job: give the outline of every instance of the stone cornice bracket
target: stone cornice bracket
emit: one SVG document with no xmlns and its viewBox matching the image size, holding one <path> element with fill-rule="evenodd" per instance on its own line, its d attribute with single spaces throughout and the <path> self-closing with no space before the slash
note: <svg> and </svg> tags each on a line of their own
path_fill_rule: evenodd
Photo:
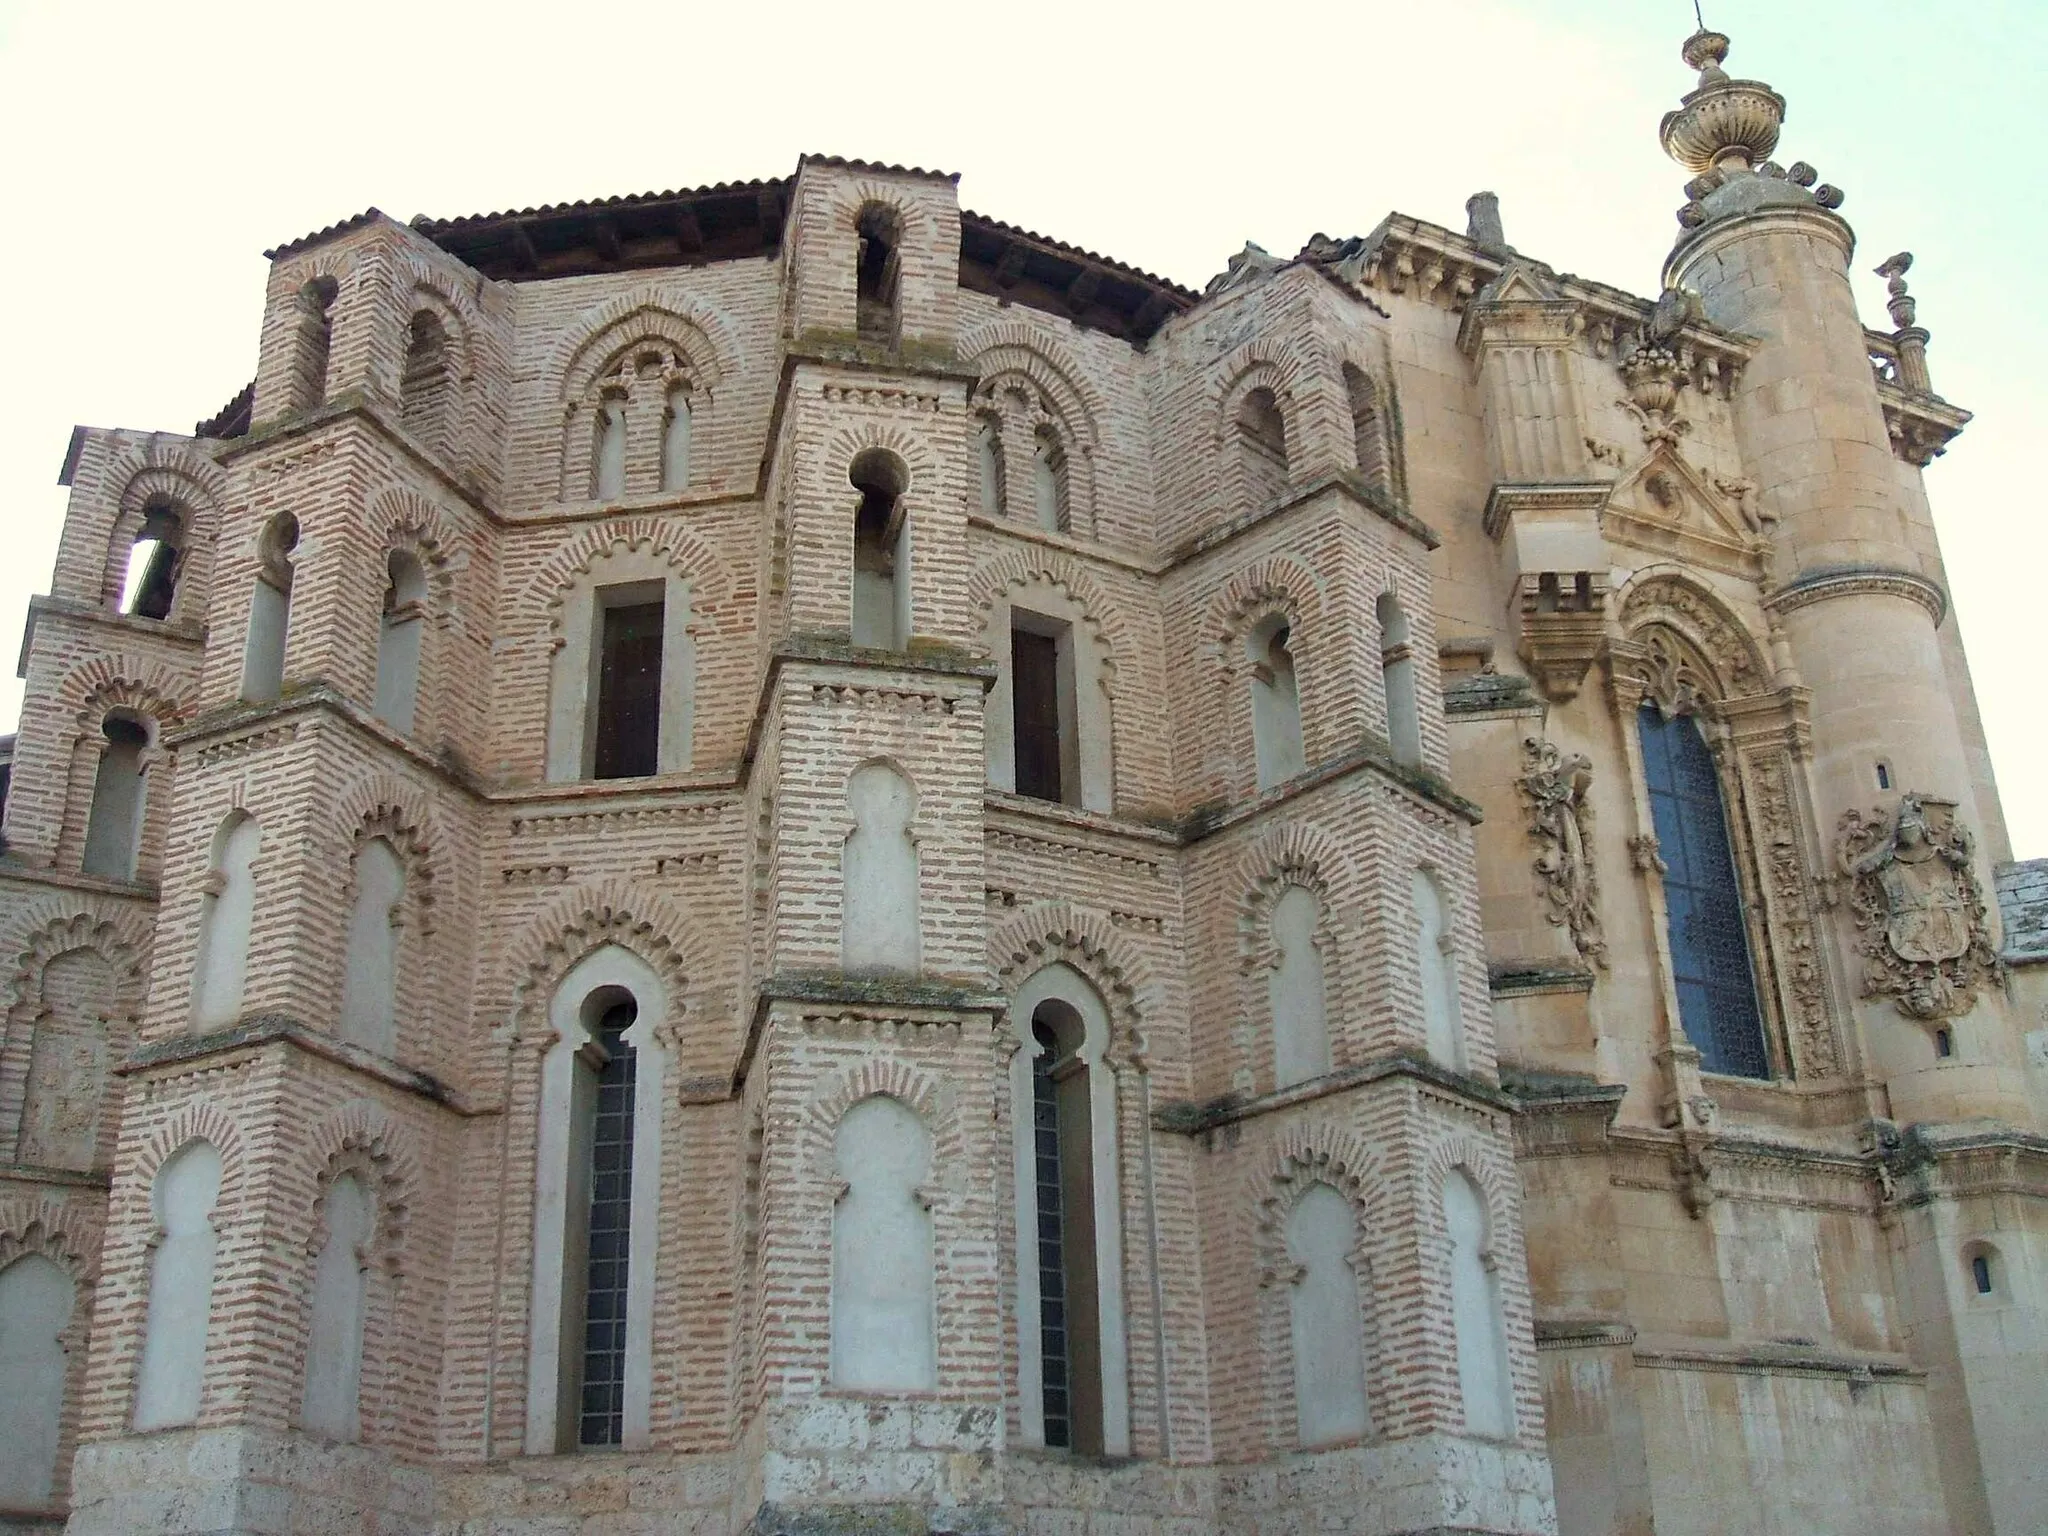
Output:
<svg viewBox="0 0 2048 1536">
<path fill-rule="evenodd" d="M 1545 697 L 1560 702 L 1575 696 L 1606 642 L 1610 583 L 1600 531 L 1600 516 L 1612 488 L 1605 480 L 1494 486 L 1481 519 L 1488 536 L 1502 545 L 1513 576 L 1506 603 L 1517 635 L 1517 652 Z"/>
</svg>

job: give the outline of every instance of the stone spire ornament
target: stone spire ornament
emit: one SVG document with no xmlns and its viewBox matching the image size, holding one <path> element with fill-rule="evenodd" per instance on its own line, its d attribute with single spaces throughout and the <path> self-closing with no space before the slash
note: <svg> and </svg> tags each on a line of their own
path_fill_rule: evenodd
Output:
<svg viewBox="0 0 2048 1536">
<path fill-rule="evenodd" d="M 1762 205 L 1796 203 L 1836 210 L 1844 199 L 1839 189 L 1817 183 L 1817 172 L 1802 162 L 1787 170 L 1768 158 L 1777 145 L 1787 109 L 1784 98 L 1764 82 L 1733 78 L 1721 67 L 1731 47 L 1728 36 L 1702 27 L 1686 40 L 1681 53 L 1686 64 L 1698 72 L 1698 83 L 1660 123 L 1660 142 L 1669 157 L 1696 174 L 1686 188 L 1688 201 L 1677 216 L 1688 232 L 1727 214 L 1752 211 Z"/>
<path fill-rule="evenodd" d="M 1896 329 L 1893 338 L 1897 353 L 1897 380 L 1901 387 L 1914 394 L 1927 395 L 1933 394 L 1927 359 L 1927 345 L 1931 333 L 1916 324 L 1916 302 L 1908 292 L 1905 277 L 1914 261 L 1912 253 L 1903 251 L 1888 258 L 1875 269 L 1876 274 L 1887 279 L 1888 309 Z"/>
</svg>

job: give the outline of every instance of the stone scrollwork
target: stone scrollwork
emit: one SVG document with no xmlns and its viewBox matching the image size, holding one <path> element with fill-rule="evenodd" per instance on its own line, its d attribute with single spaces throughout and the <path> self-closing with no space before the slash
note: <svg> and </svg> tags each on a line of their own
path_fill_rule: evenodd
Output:
<svg viewBox="0 0 2048 1536">
<path fill-rule="evenodd" d="M 1955 817 L 1955 802 L 1907 792 L 1893 811 L 1846 811 L 1838 826 L 1839 856 L 1864 958 L 1863 995 L 1890 997 L 1902 1014 L 1925 1021 L 1968 1012 L 1980 984 L 2000 978 L 2003 969 L 1991 941 L 1985 899 L 1972 869 L 1972 839 Z"/>
<path fill-rule="evenodd" d="M 1530 736 L 1523 743 L 1523 771 L 1518 782 L 1531 814 L 1531 835 L 1544 845 L 1533 866 L 1551 908 L 1550 922 L 1568 928 L 1579 955 L 1605 968 L 1607 947 L 1597 910 L 1597 887 L 1588 840 L 1592 812 L 1586 799 L 1591 777 L 1591 761 L 1582 754 L 1562 754 L 1554 743 Z"/>
<path fill-rule="evenodd" d="M 1771 905 L 1771 941 L 1801 1074 L 1819 1079 L 1839 1075 L 1841 1063 L 1829 1007 L 1828 985 L 1808 899 L 1810 885 L 1797 815 L 1793 807 L 1792 766 L 1782 755 L 1759 757 L 1751 767 L 1751 798 L 1756 814 L 1759 867 Z"/>
</svg>

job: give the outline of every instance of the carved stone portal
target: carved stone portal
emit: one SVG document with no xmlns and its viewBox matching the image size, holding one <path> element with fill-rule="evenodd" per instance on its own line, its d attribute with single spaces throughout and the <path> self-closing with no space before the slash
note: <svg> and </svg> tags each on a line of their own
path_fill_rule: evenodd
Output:
<svg viewBox="0 0 2048 1536">
<path fill-rule="evenodd" d="M 1517 782 L 1531 809 L 1531 834 L 1545 846 L 1533 864 L 1551 908 L 1550 922 L 1568 928 L 1579 955 L 1604 968 L 1607 948 L 1597 911 L 1597 888 L 1588 841 L 1592 813 L 1586 799 L 1591 777 L 1591 761 L 1582 754 L 1562 755 L 1556 745 L 1531 736 L 1523 743 L 1523 772 Z"/>
<path fill-rule="evenodd" d="M 2003 971 L 1991 940 L 1985 901 L 1971 866 L 1971 835 L 1956 819 L 1954 802 L 1907 792 L 1894 811 L 1846 811 L 1838 825 L 1839 853 L 1864 958 L 1863 996 L 1890 996 L 1901 1012 L 1916 1019 L 1934 1019 L 1967 1013 L 1982 982 L 1998 980 Z"/>
</svg>

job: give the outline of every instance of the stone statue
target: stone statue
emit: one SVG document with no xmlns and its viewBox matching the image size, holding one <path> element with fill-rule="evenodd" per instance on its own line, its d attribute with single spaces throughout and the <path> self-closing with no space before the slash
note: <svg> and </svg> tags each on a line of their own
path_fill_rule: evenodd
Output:
<svg viewBox="0 0 2048 1536">
<path fill-rule="evenodd" d="M 1546 845 L 1533 864 L 1552 908 L 1551 923 L 1568 928 L 1579 954 L 1604 968 L 1606 964 L 1606 944 L 1597 912 L 1597 888 L 1588 843 L 1590 808 L 1585 801 L 1591 778 L 1591 761 L 1582 754 L 1563 755 L 1555 744 L 1532 737 L 1524 740 L 1520 788 L 1531 809 L 1531 834 Z"/>
</svg>

